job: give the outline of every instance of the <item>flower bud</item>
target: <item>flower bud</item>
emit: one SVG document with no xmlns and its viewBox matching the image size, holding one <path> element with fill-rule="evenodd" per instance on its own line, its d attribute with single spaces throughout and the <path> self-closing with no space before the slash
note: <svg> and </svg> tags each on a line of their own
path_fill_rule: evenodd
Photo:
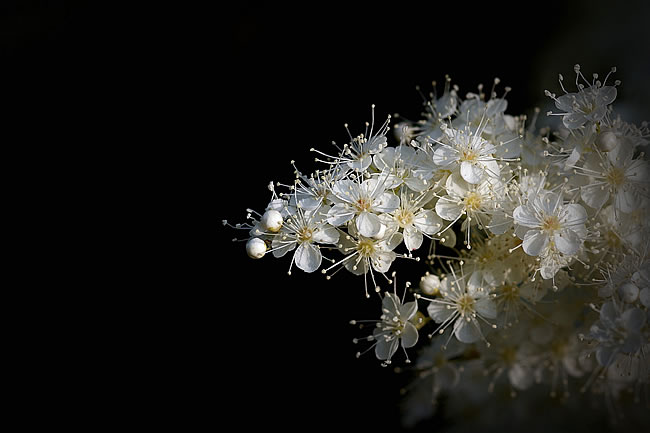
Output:
<svg viewBox="0 0 650 433">
<path fill-rule="evenodd" d="M 281 212 L 271 209 L 266 211 L 263 215 L 261 219 L 261 224 L 264 229 L 274 233 L 278 232 L 281 228 L 283 223 L 283 219 L 280 213 Z"/>
<path fill-rule="evenodd" d="M 246 252 L 250 258 L 257 259 L 261 258 L 265 255 L 267 248 L 266 243 L 262 239 L 258 238 L 251 238 L 246 244 Z"/>
<path fill-rule="evenodd" d="M 440 281 L 439 277 L 435 275 L 427 274 L 422 277 L 420 283 L 420 288 L 425 294 L 429 295 L 438 294 L 440 287 Z"/>
</svg>

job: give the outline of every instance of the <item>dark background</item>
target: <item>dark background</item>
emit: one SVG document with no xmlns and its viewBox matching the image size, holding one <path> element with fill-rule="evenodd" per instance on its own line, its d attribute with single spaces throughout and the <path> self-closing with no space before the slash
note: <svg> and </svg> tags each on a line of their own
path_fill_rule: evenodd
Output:
<svg viewBox="0 0 650 433">
<path fill-rule="evenodd" d="M 587 78 L 597 71 L 603 78 L 613 65 L 619 70 L 613 77 L 622 81 L 615 107 L 630 121 L 648 120 L 650 57 L 647 23 L 650 16 L 647 3 L 639 1 L 617 3 L 577 1 L 508 3 L 440 2 L 369 4 L 362 5 L 319 3 L 306 7 L 291 7 L 269 4 L 244 3 L 228 16 L 230 34 L 226 60 L 221 63 L 222 50 L 215 50 L 219 72 L 225 72 L 227 79 L 216 79 L 221 89 L 214 105 L 223 109 L 214 126 L 229 133 L 225 138 L 219 135 L 215 145 L 225 153 L 218 161 L 216 200 L 223 206 L 217 218 L 243 223 L 246 206 L 262 211 L 271 196 L 266 187 L 268 181 L 292 182 L 291 159 L 307 174 L 317 167 L 308 148 L 331 149 L 329 142 L 346 143 L 347 135 L 342 124 L 349 123 L 353 135 L 361 132 L 370 115 L 370 106 L 375 103 L 378 120 L 396 112 L 409 119 L 418 119 L 422 100 L 415 87 L 428 94 L 433 79 L 442 84 L 447 73 L 464 94 L 483 82 L 488 90 L 495 76 L 500 78 L 499 94 L 510 85 L 508 114 L 531 114 L 534 106 L 542 106 L 542 113 L 552 108 L 543 92 L 545 88 L 561 94 L 556 75 L 562 73 L 570 87 L 574 82 L 573 64 L 580 63 Z M 243 312 L 246 327 L 238 331 L 234 347 L 223 347 L 227 352 L 240 354 L 225 371 L 236 371 L 240 381 L 234 389 L 233 406 L 245 406 L 275 426 L 297 427 L 308 425 L 371 431 L 399 431 L 399 390 L 410 378 L 380 367 L 372 352 L 357 360 L 353 355 L 359 348 L 349 341 L 361 332 L 346 324 L 350 319 L 375 318 L 380 314 L 378 298 L 364 299 L 362 281 L 342 272 L 327 282 L 319 275 L 307 275 L 297 270 L 287 277 L 289 258 L 251 261 L 245 255 L 243 242 L 228 246 L 223 240 L 238 234 L 227 230 L 214 252 L 228 251 L 220 278 L 234 274 L 234 284 L 223 286 L 254 302 Z M 402 279 L 420 277 L 422 269 L 396 261 L 393 268 L 401 271 Z M 455 421 L 435 418 L 418 426 L 423 431 L 433 431 Z"/>
</svg>

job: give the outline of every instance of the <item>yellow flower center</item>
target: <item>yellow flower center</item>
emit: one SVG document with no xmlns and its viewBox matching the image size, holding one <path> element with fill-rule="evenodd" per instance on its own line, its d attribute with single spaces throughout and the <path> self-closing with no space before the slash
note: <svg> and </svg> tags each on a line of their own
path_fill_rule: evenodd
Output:
<svg viewBox="0 0 650 433">
<path fill-rule="evenodd" d="M 304 227 L 297 232 L 297 238 L 300 243 L 311 241 L 311 240 L 313 236 L 313 230 L 308 227 Z"/>
<path fill-rule="evenodd" d="M 395 215 L 395 218 L 399 225 L 403 228 L 409 225 L 413 222 L 414 216 L 413 212 L 409 210 L 400 208 L 401 209 L 398 209 Z"/>
<path fill-rule="evenodd" d="M 553 215 L 547 215 L 549 216 L 545 216 L 542 222 L 542 226 L 541 229 L 547 233 L 551 233 L 558 230 L 562 228 L 561 224 L 558 219 L 557 216 Z"/>
<path fill-rule="evenodd" d="M 475 192 L 469 192 L 465 198 L 464 202 L 465 206 L 465 208 L 469 211 L 476 211 L 480 209 L 482 201 L 481 195 Z"/>
<path fill-rule="evenodd" d="M 371 207 L 371 201 L 365 198 L 360 198 L 355 204 L 356 208 L 359 213 L 365 211 L 369 211 Z"/>
<path fill-rule="evenodd" d="M 467 295 L 463 295 L 458 299 L 456 303 L 457 305 L 457 309 L 461 314 L 464 318 L 464 316 L 473 314 L 475 301 L 471 296 Z"/>
<path fill-rule="evenodd" d="M 475 150 L 467 149 L 463 149 L 461 153 L 460 160 L 463 161 L 467 161 L 472 162 L 477 160 L 479 155 L 479 154 L 474 151 Z"/>
<path fill-rule="evenodd" d="M 625 174 L 623 170 L 617 167 L 613 167 L 606 173 L 606 179 L 609 184 L 615 187 L 619 187 L 625 183 Z"/>
<path fill-rule="evenodd" d="M 364 239 L 359 242 L 357 246 L 357 250 L 362 257 L 371 257 L 373 254 L 375 250 L 375 246 L 373 241 L 369 239 Z"/>
</svg>

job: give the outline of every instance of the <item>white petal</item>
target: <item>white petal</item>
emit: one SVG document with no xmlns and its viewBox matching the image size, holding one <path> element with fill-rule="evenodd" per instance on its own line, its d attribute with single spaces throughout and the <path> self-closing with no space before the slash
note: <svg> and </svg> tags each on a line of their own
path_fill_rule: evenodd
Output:
<svg viewBox="0 0 650 433">
<path fill-rule="evenodd" d="M 325 225 L 316 231 L 313 235 L 313 241 L 318 243 L 331 244 L 337 243 L 339 239 L 339 231 L 330 225 Z"/>
<path fill-rule="evenodd" d="M 507 231 L 512 227 L 513 220 L 504 213 L 498 213 L 493 215 L 487 227 L 493 234 L 498 235 L 504 234 Z"/>
<path fill-rule="evenodd" d="M 496 160 L 488 160 L 484 161 L 481 161 L 482 169 L 483 173 L 485 174 L 490 178 L 495 179 L 499 178 L 500 174 L 500 169 L 498 164 Z"/>
<path fill-rule="evenodd" d="M 465 343 L 473 343 L 477 341 L 481 338 L 481 334 L 479 328 L 479 323 L 474 319 L 468 320 L 464 318 L 460 317 L 454 322 L 454 334 L 459 341 Z"/>
<path fill-rule="evenodd" d="M 387 147 L 373 157 L 374 164 L 381 172 L 386 168 L 392 168 L 395 164 L 396 159 L 398 155 L 395 148 L 391 147 Z"/>
<path fill-rule="evenodd" d="M 621 143 L 609 152 L 607 154 L 608 159 L 614 166 L 618 167 L 622 167 L 627 166 L 628 162 L 632 160 L 634 153 L 634 146 L 629 146 L 625 143 Z"/>
<path fill-rule="evenodd" d="M 572 114 L 565 115 L 562 120 L 564 125 L 567 129 L 576 129 L 585 124 L 587 119 L 583 114 L 579 113 L 570 113 Z"/>
<path fill-rule="evenodd" d="M 298 246 L 294 254 L 294 259 L 297 267 L 308 273 L 313 272 L 319 268 L 321 264 L 322 258 L 319 248 L 308 242 L 304 242 Z"/>
<path fill-rule="evenodd" d="M 435 150 L 433 157 L 433 162 L 437 165 L 445 167 L 457 161 L 459 157 L 459 153 L 454 149 L 450 147 L 446 146 L 442 146 Z"/>
<path fill-rule="evenodd" d="M 483 168 L 481 164 L 463 161 L 460 166 L 460 173 L 463 179 L 467 182 L 472 184 L 476 184 L 480 182 L 483 176 Z"/>
<path fill-rule="evenodd" d="M 417 343 L 418 339 L 418 332 L 415 326 L 411 322 L 406 322 L 403 331 L 401 335 L 401 343 L 404 348 L 408 348 L 413 347 Z"/>
<path fill-rule="evenodd" d="M 368 154 L 364 154 L 359 158 L 355 160 L 347 163 L 350 168 L 354 170 L 364 171 L 369 167 L 372 162 L 372 157 Z"/>
<path fill-rule="evenodd" d="M 632 212 L 638 208 L 641 202 L 640 197 L 638 197 L 633 188 L 629 187 L 629 185 L 625 185 L 624 187 L 618 189 L 615 195 L 615 204 L 616 208 L 625 213 L 629 213 Z"/>
<path fill-rule="evenodd" d="M 334 226 L 339 226 L 344 224 L 348 222 L 354 216 L 354 212 L 348 207 L 344 203 L 340 203 L 335 205 L 328 211 L 328 215 L 327 219 L 330 224 Z"/>
<path fill-rule="evenodd" d="M 549 240 L 548 236 L 539 230 L 530 230 L 525 233 L 523 244 L 523 249 L 528 255 L 535 256 L 539 255 L 542 250 L 548 245 Z"/>
<path fill-rule="evenodd" d="M 604 86 L 599 89 L 597 97 L 597 105 L 608 105 L 612 103 L 616 99 L 617 95 L 617 88 L 614 86 Z"/>
<path fill-rule="evenodd" d="M 372 210 L 382 213 L 389 213 L 395 211 L 400 205 L 400 200 L 398 196 L 391 192 L 385 192 L 379 196 L 379 199 L 372 204 Z"/>
<path fill-rule="evenodd" d="M 440 198 L 436 204 L 435 207 L 436 212 L 442 219 L 450 221 L 456 220 L 461 214 L 464 208 L 463 204 L 457 202 L 457 200 L 452 199 L 448 196 L 443 196 L 445 197 Z"/>
<path fill-rule="evenodd" d="M 361 212 L 356 219 L 356 226 L 360 234 L 366 237 L 371 237 L 376 235 L 381 229 L 381 222 L 378 216 L 372 213 L 368 212 Z"/>
<path fill-rule="evenodd" d="M 384 273 L 388 272 L 389 269 L 396 256 L 394 252 L 390 251 L 386 251 L 384 252 L 380 252 L 376 254 L 376 255 L 372 257 L 372 266 L 377 272 Z"/>
<path fill-rule="evenodd" d="M 559 220 L 566 226 L 574 226 L 583 225 L 587 219 L 587 215 L 586 211 L 582 205 L 576 204 L 567 204 L 564 208 L 562 218 Z"/>
<path fill-rule="evenodd" d="M 405 178 L 405 181 L 404 181 L 409 188 L 416 192 L 421 192 L 425 190 L 426 190 L 429 185 L 424 179 L 418 177 L 412 176 Z"/>
<path fill-rule="evenodd" d="M 376 357 L 380 360 L 386 360 L 390 359 L 394 355 L 398 348 L 399 343 L 399 339 L 395 338 L 387 342 L 384 336 L 377 336 L 377 343 L 375 347 L 375 353 Z"/>
<path fill-rule="evenodd" d="M 574 231 L 568 229 L 564 229 L 559 231 L 554 234 L 553 239 L 557 250 L 564 254 L 569 255 L 574 255 L 579 251 L 581 243 L 580 239 Z"/>
<path fill-rule="evenodd" d="M 423 234 L 416 228 L 412 226 L 404 228 L 403 234 L 403 238 L 405 245 L 410 252 L 417 249 L 422 245 L 423 241 Z"/>
<path fill-rule="evenodd" d="M 583 201 L 589 206 L 595 209 L 599 209 L 606 203 L 609 198 L 610 194 L 608 189 L 602 189 L 598 186 L 587 185 L 580 188 L 580 194 Z"/>
<path fill-rule="evenodd" d="M 440 303 L 435 301 L 430 303 L 427 307 L 427 311 L 430 317 L 437 323 L 442 323 L 449 319 L 453 315 L 454 311 L 452 308 L 448 308 L 447 304 Z"/>
<path fill-rule="evenodd" d="M 559 97 L 555 100 L 555 104 L 557 108 L 566 112 L 571 112 L 573 109 L 573 102 L 575 99 L 576 95 L 572 93 L 568 93 Z"/>
<path fill-rule="evenodd" d="M 436 234 L 439 230 L 443 228 L 442 221 L 439 216 L 435 214 L 432 210 L 422 210 L 417 213 L 413 221 L 414 226 L 424 233 L 431 235 Z"/>
<path fill-rule="evenodd" d="M 474 307 L 477 313 L 484 317 L 488 319 L 495 319 L 497 316 L 497 310 L 496 303 L 491 300 L 490 298 L 486 297 L 482 297 L 477 299 L 475 303 Z"/>
<path fill-rule="evenodd" d="M 481 295 L 480 291 L 483 287 L 483 275 L 482 271 L 474 271 L 471 275 L 466 285 L 467 293 L 471 296 Z"/>
<path fill-rule="evenodd" d="M 296 242 L 288 239 L 285 241 L 281 240 L 281 236 L 276 236 L 273 240 L 271 245 L 273 250 L 272 255 L 277 258 L 284 256 L 287 253 L 293 250 L 296 246 Z"/>
<path fill-rule="evenodd" d="M 647 161 L 639 160 L 633 160 L 627 167 L 625 171 L 626 181 L 638 182 L 647 183 L 650 181 L 650 165 Z"/>
<path fill-rule="evenodd" d="M 394 316 L 399 315 L 399 307 L 401 306 L 401 302 L 395 294 L 390 292 L 386 292 L 384 297 L 382 300 L 382 310 L 387 311 L 389 315 Z"/>
<path fill-rule="evenodd" d="M 561 204 L 562 200 L 561 195 L 554 192 L 543 192 L 536 195 L 534 199 L 534 206 L 542 210 L 547 214 L 551 215 L 555 215 L 557 207 Z"/>
<path fill-rule="evenodd" d="M 536 228 L 540 227 L 540 222 L 530 207 L 526 205 L 521 205 L 514 209 L 513 214 L 513 218 L 515 223 L 522 226 L 532 228 Z"/>
<path fill-rule="evenodd" d="M 402 305 L 399 310 L 399 313 L 402 318 L 406 320 L 410 320 L 417 312 L 418 307 L 417 305 L 417 301 L 412 301 Z"/>
<path fill-rule="evenodd" d="M 395 232 L 391 235 L 383 239 L 380 245 L 387 251 L 391 251 L 401 244 L 403 240 L 403 236 L 400 232 Z"/>
</svg>

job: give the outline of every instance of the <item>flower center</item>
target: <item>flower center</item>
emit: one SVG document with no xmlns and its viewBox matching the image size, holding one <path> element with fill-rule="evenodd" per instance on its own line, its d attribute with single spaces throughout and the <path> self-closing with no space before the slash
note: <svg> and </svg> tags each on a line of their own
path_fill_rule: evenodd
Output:
<svg viewBox="0 0 650 433">
<path fill-rule="evenodd" d="M 553 215 L 547 215 L 549 216 L 545 216 L 542 222 L 542 225 L 541 229 L 547 233 L 551 233 L 561 229 L 562 228 L 561 224 L 558 219 L 557 216 Z"/>
<path fill-rule="evenodd" d="M 369 239 L 364 239 L 359 242 L 357 246 L 357 250 L 362 257 L 371 257 L 373 254 L 375 250 L 375 246 L 373 241 Z"/>
<path fill-rule="evenodd" d="M 465 204 L 465 208 L 469 211 L 476 211 L 480 209 L 482 200 L 480 194 L 479 194 L 475 192 L 469 192 L 465 198 L 464 202 Z"/>
<path fill-rule="evenodd" d="M 410 210 L 399 208 L 396 213 L 395 218 L 399 225 L 403 228 L 409 225 L 413 222 L 414 216 L 414 215 Z"/>
<path fill-rule="evenodd" d="M 607 182 L 611 185 L 615 187 L 619 187 L 625 183 L 625 175 L 624 171 L 620 168 L 616 167 L 612 167 L 607 173 L 606 176 Z"/>
<path fill-rule="evenodd" d="M 461 158 L 460 156 L 461 161 L 468 161 L 472 162 L 477 160 L 479 155 L 478 153 L 471 149 L 463 149 L 461 152 Z"/>
<path fill-rule="evenodd" d="M 457 310 L 464 316 L 474 313 L 474 308 L 475 300 L 469 295 L 462 295 L 457 301 Z"/>
<path fill-rule="evenodd" d="M 297 232 L 297 238 L 300 243 L 308 242 L 312 240 L 313 234 L 313 230 L 308 227 L 304 227 Z"/>
<path fill-rule="evenodd" d="M 359 212 L 369 211 L 371 207 L 371 201 L 366 198 L 363 197 L 358 199 L 355 205 L 357 209 L 358 213 Z"/>
</svg>

